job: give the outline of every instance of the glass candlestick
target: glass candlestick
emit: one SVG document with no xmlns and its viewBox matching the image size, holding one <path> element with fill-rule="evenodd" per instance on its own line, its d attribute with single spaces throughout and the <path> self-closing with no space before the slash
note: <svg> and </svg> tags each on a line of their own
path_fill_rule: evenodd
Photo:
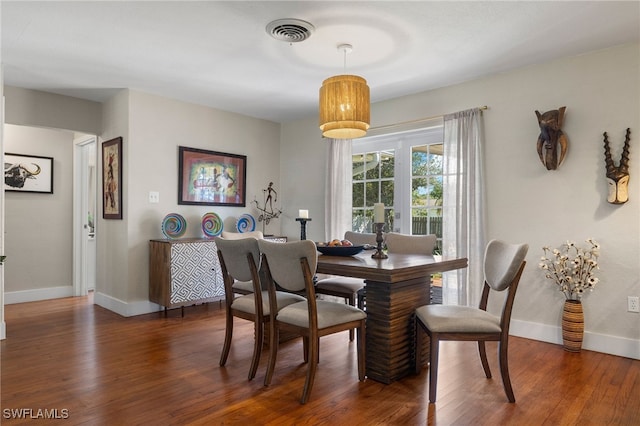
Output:
<svg viewBox="0 0 640 426">
<path fill-rule="evenodd" d="M 389 256 L 383 252 L 382 249 L 383 238 L 382 234 L 384 225 L 384 223 L 374 223 L 376 234 L 376 239 L 377 247 L 375 253 L 373 253 L 371 257 L 375 259 L 385 259 Z"/>
</svg>

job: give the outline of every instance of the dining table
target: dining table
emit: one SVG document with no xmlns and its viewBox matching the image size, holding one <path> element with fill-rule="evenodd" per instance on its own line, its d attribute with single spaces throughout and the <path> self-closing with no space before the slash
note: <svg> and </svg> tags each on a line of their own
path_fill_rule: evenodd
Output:
<svg viewBox="0 0 640 426">
<path fill-rule="evenodd" d="M 415 339 L 414 312 L 416 308 L 430 303 L 430 287 L 433 274 L 459 269 L 467 267 L 468 262 L 467 258 L 445 258 L 441 256 L 389 253 L 387 258 L 377 259 L 372 257 L 372 252 L 367 250 L 352 256 L 341 256 L 318 254 L 317 273 L 323 274 L 362 278 L 365 282 L 367 320 L 365 340 L 366 354 L 366 374 L 368 378 L 387 384 L 405 377 L 413 371 L 415 359 Z M 420 347 L 421 352 L 429 349 Z"/>
</svg>

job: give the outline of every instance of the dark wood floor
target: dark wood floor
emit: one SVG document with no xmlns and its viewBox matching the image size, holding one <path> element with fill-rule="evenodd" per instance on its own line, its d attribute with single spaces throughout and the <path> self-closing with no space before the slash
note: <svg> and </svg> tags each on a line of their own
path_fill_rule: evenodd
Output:
<svg viewBox="0 0 640 426">
<path fill-rule="evenodd" d="M 587 351 L 577 354 L 565 352 L 560 346 L 511 337 L 510 367 L 517 403 L 507 403 L 499 377 L 485 380 L 474 343 L 442 343 L 438 402 L 429 406 L 427 370 L 390 385 L 384 385 L 371 380 L 358 382 L 354 343 L 349 342 L 346 332 L 324 338 L 321 342 L 321 360 L 310 402 L 303 406 L 298 403 L 304 382 L 305 366 L 302 362 L 301 341 L 283 343 L 272 385 L 266 389 L 262 384 L 266 360 L 264 356 L 255 381 L 247 381 L 252 345 L 252 328 L 244 321 L 236 320 L 236 333 L 227 365 L 220 369 L 218 362 L 224 334 L 224 313 L 217 303 L 186 308 L 184 319 L 178 310 L 170 311 L 168 317 L 158 314 L 124 318 L 92 304 L 86 297 L 5 306 L 8 339 L 1 342 L 1 392 L 2 424 L 51 424 L 46 421 L 8 419 L 12 409 L 31 409 L 30 416 L 34 417 L 46 410 L 69 418 L 53 423 L 69 425 L 155 425 L 216 424 L 401 425 L 433 424 L 451 425 L 640 425 L 640 361 Z M 498 374 L 496 356 L 491 356 L 491 368 Z"/>
</svg>

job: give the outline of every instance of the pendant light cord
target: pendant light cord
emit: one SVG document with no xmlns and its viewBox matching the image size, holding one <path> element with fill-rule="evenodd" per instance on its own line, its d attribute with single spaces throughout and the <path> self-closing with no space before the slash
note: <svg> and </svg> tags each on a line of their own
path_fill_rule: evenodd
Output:
<svg viewBox="0 0 640 426">
<path fill-rule="evenodd" d="M 343 69 L 343 73 L 346 74 L 347 60 L 347 48 L 343 49 L 344 59 Z"/>
</svg>

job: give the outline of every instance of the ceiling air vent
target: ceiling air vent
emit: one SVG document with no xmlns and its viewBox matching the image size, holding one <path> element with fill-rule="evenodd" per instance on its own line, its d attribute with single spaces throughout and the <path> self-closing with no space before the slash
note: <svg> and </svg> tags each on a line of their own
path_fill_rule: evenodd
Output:
<svg viewBox="0 0 640 426">
<path fill-rule="evenodd" d="M 301 42 L 309 38 L 315 29 L 313 25 L 308 22 L 297 19 L 281 19 L 270 22 L 266 27 L 266 30 L 269 35 L 275 39 L 291 43 Z"/>
</svg>

